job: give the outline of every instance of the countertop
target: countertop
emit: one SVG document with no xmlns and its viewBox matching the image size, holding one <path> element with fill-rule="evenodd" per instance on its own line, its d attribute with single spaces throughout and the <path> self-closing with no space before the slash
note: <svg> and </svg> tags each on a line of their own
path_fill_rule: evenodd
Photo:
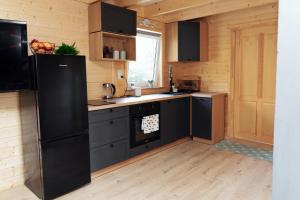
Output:
<svg viewBox="0 0 300 200">
<path fill-rule="evenodd" d="M 186 94 L 175 95 L 167 94 L 158 94 L 144 95 L 140 97 L 132 97 L 114 98 L 107 101 L 110 102 L 114 102 L 114 104 L 111 104 L 99 106 L 95 106 L 89 105 L 88 108 L 89 111 L 101 110 L 103 109 L 119 107 L 137 104 L 152 102 L 159 101 L 175 99 L 179 98 L 190 97 L 206 97 L 211 98 L 214 96 L 221 95 L 225 95 L 225 93 L 208 93 L 196 92 L 198 93 Z"/>
</svg>

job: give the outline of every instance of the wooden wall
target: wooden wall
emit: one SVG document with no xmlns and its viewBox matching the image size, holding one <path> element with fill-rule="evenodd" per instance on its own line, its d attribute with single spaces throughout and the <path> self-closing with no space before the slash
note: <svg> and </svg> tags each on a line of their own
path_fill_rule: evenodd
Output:
<svg viewBox="0 0 300 200">
<path fill-rule="evenodd" d="M 180 63 L 173 63 L 173 70 L 174 76 L 189 75 L 199 75 L 202 79 L 201 91 L 222 92 L 230 93 L 230 77 L 231 55 L 231 30 L 238 27 L 277 21 L 278 15 L 278 6 L 276 2 L 275 4 L 270 4 L 266 6 L 259 7 L 242 10 L 229 13 L 212 16 L 206 18 L 209 24 L 209 62 Z M 232 113 L 228 113 L 228 104 L 226 107 L 226 135 L 230 137 L 232 136 L 232 132 L 229 126 L 232 118 Z"/>
</svg>

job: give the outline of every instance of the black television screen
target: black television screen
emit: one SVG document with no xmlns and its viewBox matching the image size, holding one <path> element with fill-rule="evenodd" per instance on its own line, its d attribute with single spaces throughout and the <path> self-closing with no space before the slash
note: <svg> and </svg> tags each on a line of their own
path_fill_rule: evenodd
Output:
<svg viewBox="0 0 300 200">
<path fill-rule="evenodd" d="M 5 92 L 26 89 L 29 87 L 28 57 L 27 36 L 27 26 L 25 22 L 14 21 L 4 20 L 0 20 L 0 92 Z"/>
</svg>

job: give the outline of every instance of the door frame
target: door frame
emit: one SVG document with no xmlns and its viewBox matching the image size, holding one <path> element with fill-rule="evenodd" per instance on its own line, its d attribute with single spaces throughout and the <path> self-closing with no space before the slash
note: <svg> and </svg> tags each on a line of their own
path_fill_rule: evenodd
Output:
<svg viewBox="0 0 300 200">
<path fill-rule="evenodd" d="M 235 115 L 234 114 L 235 110 L 234 109 L 235 98 L 236 96 L 235 91 L 236 79 L 235 81 L 236 69 L 236 64 L 238 61 L 237 50 L 236 46 L 237 38 L 239 37 L 240 33 L 241 30 L 253 27 L 260 27 L 268 25 L 273 25 L 277 26 L 278 25 L 278 21 L 277 19 L 275 20 L 271 20 L 267 22 L 262 23 L 256 22 L 231 26 L 229 26 L 230 33 L 231 37 L 231 41 L 230 46 L 231 44 L 230 53 L 230 60 L 229 81 L 229 85 L 228 104 L 228 108 L 227 121 L 228 125 L 226 138 L 230 138 L 241 139 L 241 138 L 236 137 L 234 133 L 234 119 Z M 263 143 L 265 142 L 248 139 L 247 140 L 257 143 Z"/>
</svg>

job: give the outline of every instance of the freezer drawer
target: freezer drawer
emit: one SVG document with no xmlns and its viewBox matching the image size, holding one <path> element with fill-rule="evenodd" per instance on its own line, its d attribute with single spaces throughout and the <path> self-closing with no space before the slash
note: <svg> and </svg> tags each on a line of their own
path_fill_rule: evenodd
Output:
<svg viewBox="0 0 300 200">
<path fill-rule="evenodd" d="M 43 168 L 42 175 L 43 173 L 44 195 L 44 199 L 52 199 L 64 194 L 70 192 L 75 189 L 91 182 L 90 173 L 90 168 L 89 145 L 89 139 L 88 134 L 85 135 L 77 136 L 70 138 L 49 143 L 42 143 L 42 164 Z"/>
</svg>

